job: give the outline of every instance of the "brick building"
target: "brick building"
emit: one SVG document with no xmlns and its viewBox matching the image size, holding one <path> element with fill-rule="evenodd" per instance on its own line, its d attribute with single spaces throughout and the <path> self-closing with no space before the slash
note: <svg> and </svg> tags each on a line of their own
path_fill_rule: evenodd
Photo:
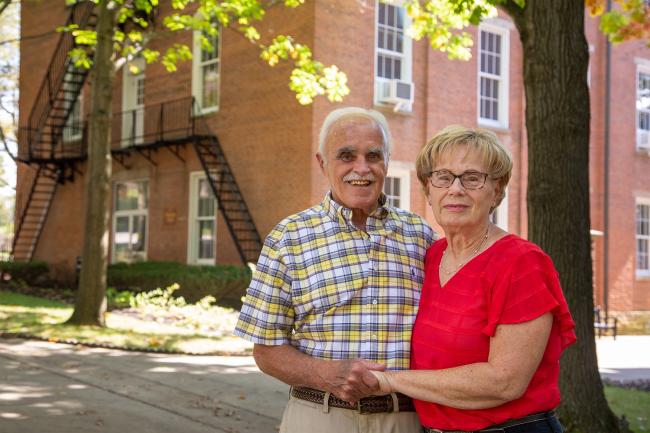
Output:
<svg viewBox="0 0 650 433">
<path fill-rule="evenodd" d="M 122 68 L 116 72 L 113 129 L 113 189 L 110 245 L 112 261 L 150 260 L 195 263 L 237 263 L 254 256 L 260 241 L 278 221 L 321 200 L 328 187 L 314 159 L 319 126 L 334 105 L 321 98 L 310 106 L 301 106 L 287 87 L 289 65 L 268 68 L 259 58 L 259 52 L 235 32 L 226 29 L 214 42 L 212 52 L 202 52 L 196 35 L 190 32 L 154 41 L 154 48 L 161 49 L 179 41 L 195 48 L 193 61 L 180 64 L 177 73 L 168 74 L 160 64 L 147 65 L 137 77 Z M 311 47 L 317 59 L 346 71 L 352 92 L 343 104 L 372 107 L 386 113 L 395 143 L 385 190 L 392 202 L 424 216 L 433 224 L 414 172 L 414 159 L 421 145 L 439 129 L 451 123 L 483 126 L 494 130 L 512 153 L 516 165 L 506 198 L 494 216 L 498 225 L 526 237 L 526 145 L 521 47 L 516 29 L 507 17 L 491 19 L 472 31 L 475 43 L 471 62 L 451 61 L 424 42 L 411 41 L 403 32 L 409 21 L 400 8 L 368 0 L 313 0 L 296 9 L 272 8 L 260 28 L 263 38 L 273 34 L 290 34 Z M 85 72 L 72 68 L 61 54 L 72 46 L 70 36 L 55 34 L 28 39 L 67 21 L 92 20 L 81 5 L 71 10 L 62 1 L 23 2 L 20 89 L 20 157 L 33 165 L 19 169 L 15 258 L 46 260 L 61 279 L 70 279 L 82 244 L 83 185 L 86 171 L 83 126 L 90 94 Z M 591 56 L 589 76 L 592 98 L 591 193 L 596 302 L 613 310 L 650 310 L 650 51 L 641 43 L 627 43 L 609 49 L 594 20 L 586 19 Z M 159 16 L 170 12 L 170 2 L 163 0 Z"/>
</svg>

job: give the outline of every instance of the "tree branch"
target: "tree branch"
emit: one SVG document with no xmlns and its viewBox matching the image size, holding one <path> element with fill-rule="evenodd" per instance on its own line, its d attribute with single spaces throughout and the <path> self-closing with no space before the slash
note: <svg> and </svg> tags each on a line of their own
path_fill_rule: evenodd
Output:
<svg viewBox="0 0 650 433">
<path fill-rule="evenodd" d="M 0 41 L 0 46 L 12 43 L 34 39 L 44 37 L 53 34 L 58 33 L 56 32 L 58 31 L 54 30 L 53 31 L 49 31 L 44 33 L 33 35 L 20 37 L 20 38 L 11 39 L 3 41 Z"/>
<path fill-rule="evenodd" d="M 7 7 L 11 4 L 11 0 L 0 0 L 0 15 L 2 14 Z"/>
<path fill-rule="evenodd" d="M 504 0 L 498 3 L 498 7 L 502 8 L 505 12 L 513 18 L 516 22 L 522 20 L 524 12 L 527 5 L 523 7 L 519 6 L 514 0 Z M 528 0 L 533 1 L 535 0 Z"/>
</svg>

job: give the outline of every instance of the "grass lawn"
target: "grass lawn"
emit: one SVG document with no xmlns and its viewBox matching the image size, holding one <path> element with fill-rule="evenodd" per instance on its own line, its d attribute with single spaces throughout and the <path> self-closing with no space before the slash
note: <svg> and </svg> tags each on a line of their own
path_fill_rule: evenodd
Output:
<svg viewBox="0 0 650 433">
<path fill-rule="evenodd" d="M 237 312 L 230 310 L 219 310 L 221 315 L 216 321 L 223 324 L 221 329 L 206 332 L 185 326 L 178 326 L 160 317 L 150 317 L 145 321 L 136 314 L 124 314 L 119 309 L 106 314 L 107 328 L 73 326 L 62 324 L 72 315 L 72 307 L 66 304 L 45 299 L 0 290 L 0 332 L 29 334 L 53 341 L 76 341 L 82 343 L 94 343 L 126 348 L 151 349 L 160 349 L 193 354 L 251 354 L 252 345 L 230 334 L 236 320 Z"/>
<path fill-rule="evenodd" d="M 650 392 L 648 392 L 611 386 L 605 386 L 605 394 L 611 408 L 618 417 L 625 416 L 630 425 L 631 430 L 636 433 L 642 433 L 650 431 Z"/>
</svg>

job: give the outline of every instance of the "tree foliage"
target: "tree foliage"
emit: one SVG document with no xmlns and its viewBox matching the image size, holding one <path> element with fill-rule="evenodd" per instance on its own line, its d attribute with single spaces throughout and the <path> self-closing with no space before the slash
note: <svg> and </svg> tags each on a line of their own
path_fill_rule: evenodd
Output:
<svg viewBox="0 0 650 433">
<path fill-rule="evenodd" d="M 607 11 L 607 0 L 586 0 L 587 5 L 592 16 L 601 16 L 600 29 L 609 36 L 610 41 L 616 43 L 628 40 L 641 39 L 646 40 L 650 47 L 650 6 L 645 0 L 615 0 L 616 8 Z"/>
<path fill-rule="evenodd" d="M 349 92 L 346 75 L 334 65 L 327 66 L 314 59 L 310 48 L 288 35 L 278 35 L 269 41 L 262 41 L 257 25 L 263 21 L 268 6 L 257 0 L 235 0 L 220 2 L 212 0 L 172 0 L 173 13 L 162 20 L 162 28 L 156 28 L 155 13 L 159 0 L 113 0 L 118 7 L 117 16 L 118 27 L 114 33 L 115 64 L 119 66 L 141 55 L 147 63 L 160 61 L 169 72 L 176 71 L 178 62 L 192 59 L 192 51 L 186 44 L 174 44 L 162 52 L 149 48 L 149 42 L 164 33 L 187 31 L 199 31 L 202 46 L 209 50 L 212 38 L 225 28 L 233 29 L 261 50 L 261 58 L 272 67 L 283 61 L 289 61 L 293 63 L 289 86 L 301 104 L 311 104 L 316 96 L 324 95 L 331 101 L 341 101 Z M 92 53 L 97 43 L 97 36 L 94 29 L 82 29 L 75 25 L 70 25 L 59 30 L 72 32 L 78 47 L 69 52 L 76 65 L 88 68 L 92 66 Z M 294 8 L 303 4 L 305 0 L 283 0 L 284 7 Z M 65 0 L 70 4 L 77 0 Z M 91 0 L 96 3 L 106 0 Z"/>
</svg>

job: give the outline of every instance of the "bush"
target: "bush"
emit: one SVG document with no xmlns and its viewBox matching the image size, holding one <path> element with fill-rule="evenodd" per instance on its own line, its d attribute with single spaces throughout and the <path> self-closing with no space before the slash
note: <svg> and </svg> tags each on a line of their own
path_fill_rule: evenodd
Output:
<svg viewBox="0 0 650 433">
<path fill-rule="evenodd" d="M 219 305 L 235 308 L 241 308 L 241 298 L 250 282 L 251 274 L 247 267 L 230 265 L 196 266 L 173 262 L 141 262 L 130 264 L 121 263 L 108 266 L 108 286 L 123 290 L 129 290 L 135 292 L 144 292 L 171 286 L 175 283 L 180 286 L 177 295 L 185 298 L 188 303 L 194 303 L 207 296 L 213 296 Z"/>
<path fill-rule="evenodd" d="M 38 261 L 24 262 L 16 262 L 0 261 L 0 271 L 3 281 L 12 281 L 20 285 L 41 285 L 47 277 L 49 270 L 47 263 Z"/>
</svg>

